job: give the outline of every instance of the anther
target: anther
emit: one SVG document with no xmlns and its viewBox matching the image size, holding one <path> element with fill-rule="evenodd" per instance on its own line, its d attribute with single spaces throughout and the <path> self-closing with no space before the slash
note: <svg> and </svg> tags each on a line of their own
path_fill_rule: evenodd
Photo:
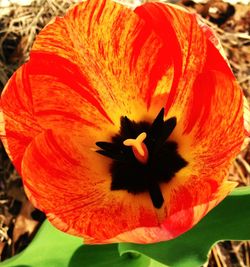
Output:
<svg viewBox="0 0 250 267">
<path fill-rule="evenodd" d="M 122 143 L 126 146 L 131 146 L 135 157 L 138 161 L 144 164 L 146 164 L 148 160 L 148 150 L 146 146 L 143 142 L 146 139 L 147 135 L 145 132 L 143 132 L 135 139 L 127 139 Z"/>
</svg>

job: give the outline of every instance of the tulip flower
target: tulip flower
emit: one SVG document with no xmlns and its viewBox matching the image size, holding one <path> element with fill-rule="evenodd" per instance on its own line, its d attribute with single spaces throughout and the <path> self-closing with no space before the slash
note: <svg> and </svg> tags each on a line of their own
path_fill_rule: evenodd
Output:
<svg viewBox="0 0 250 267">
<path fill-rule="evenodd" d="M 237 183 L 228 181 L 228 170 L 232 161 L 240 151 L 247 133 L 244 123 L 244 109 L 242 92 L 224 58 L 198 22 L 196 16 L 170 4 L 147 3 L 132 10 L 110 0 L 90 0 L 73 6 L 64 17 L 55 19 L 40 32 L 32 48 L 29 61 L 17 70 L 6 85 L 1 98 L 1 134 L 6 150 L 23 179 L 26 194 L 32 203 L 46 214 L 49 221 L 64 232 L 83 237 L 86 243 L 108 243 L 119 242 L 152 243 L 172 239 L 190 229 L 234 189 Z"/>
</svg>

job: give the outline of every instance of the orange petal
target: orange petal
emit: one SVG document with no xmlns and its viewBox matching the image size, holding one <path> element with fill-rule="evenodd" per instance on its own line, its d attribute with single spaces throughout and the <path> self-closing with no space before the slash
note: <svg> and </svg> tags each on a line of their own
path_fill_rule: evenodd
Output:
<svg viewBox="0 0 250 267">
<path fill-rule="evenodd" d="M 165 45 L 168 47 L 169 51 L 173 57 L 174 79 L 171 87 L 166 89 L 166 80 L 163 75 L 162 81 L 159 82 L 158 87 L 155 92 L 155 95 L 166 92 L 169 94 L 167 103 L 165 108 L 167 112 L 171 106 L 180 104 L 190 92 L 195 78 L 204 64 L 206 53 L 206 39 L 204 33 L 197 23 L 195 16 L 171 5 L 166 5 L 158 3 L 146 3 L 146 4 L 137 8 L 135 12 L 149 24 L 152 25 L 153 29 L 162 39 Z M 188 77 L 188 79 L 183 79 L 183 77 Z M 166 73 L 167 77 L 170 73 Z"/>
<path fill-rule="evenodd" d="M 243 126 L 242 92 L 235 80 L 227 63 L 216 48 L 199 27 L 194 16 L 167 5 L 149 3 L 137 9 L 137 13 L 154 25 L 154 30 L 161 33 L 168 42 L 167 36 L 161 27 L 169 29 L 169 23 L 176 33 L 173 39 L 177 38 L 179 45 L 170 51 L 178 57 L 177 50 L 181 48 L 182 54 L 181 71 L 177 61 L 174 65 L 174 75 L 181 78 L 169 87 L 164 77 L 160 80 L 154 96 L 168 94 L 168 99 L 166 107 L 168 111 L 167 117 L 177 116 L 177 126 L 170 139 L 178 142 L 179 152 L 189 163 L 187 167 L 179 172 L 168 184 L 164 184 L 160 187 L 164 193 L 165 208 L 159 212 L 159 217 L 167 217 L 166 221 L 171 222 L 167 231 L 176 236 L 187 230 L 200 220 L 209 210 L 209 208 L 198 218 L 194 207 L 205 207 L 211 202 L 210 206 L 215 205 L 224 198 L 229 191 L 220 196 L 216 194 L 223 182 L 227 177 L 228 169 L 233 159 L 240 151 L 245 136 Z M 175 213 L 185 217 L 181 224 Z M 169 229 L 176 224 L 176 230 Z M 171 89 L 168 92 L 164 91 L 166 87 Z M 245 127 L 247 130 L 247 122 Z"/>
<path fill-rule="evenodd" d="M 150 3 L 137 8 L 134 12 L 110 1 L 91 0 L 80 4 L 71 9 L 64 18 L 57 18 L 39 34 L 31 52 L 30 61 L 17 71 L 7 85 L 1 99 L 1 105 L 4 127 L 0 120 L 1 133 L 7 150 L 24 179 L 25 190 L 33 203 L 47 214 L 50 221 L 59 228 L 69 233 L 85 237 L 89 243 L 96 243 L 124 241 L 143 243 L 163 241 L 177 236 L 189 229 L 230 192 L 235 185 L 226 183 L 227 171 L 231 161 L 239 151 L 244 139 L 243 112 L 242 94 L 226 62 L 198 25 L 195 16 L 169 5 Z M 178 142 L 179 153 L 189 163 L 170 182 L 160 185 L 165 201 L 164 206 L 158 210 L 153 208 L 148 192 L 134 195 L 124 190 L 110 191 L 111 176 L 109 171 L 111 160 L 95 153 L 95 142 L 102 140 L 110 141 L 111 137 L 118 132 L 120 118 L 123 114 L 136 121 L 153 118 L 164 105 L 166 110 L 166 117 L 177 117 L 177 126 L 169 139 Z"/>
<path fill-rule="evenodd" d="M 164 76 L 163 76 L 156 89 L 154 96 L 167 94 L 168 98 L 166 106 L 167 113 L 167 117 L 177 116 L 177 126 L 172 135 L 171 139 L 178 142 L 180 154 L 190 163 L 185 169 L 184 174 L 187 180 L 191 174 L 199 176 L 204 173 L 216 181 L 222 182 L 225 178 L 225 172 L 233 159 L 239 152 L 244 139 L 242 97 L 242 92 L 236 81 L 227 63 L 211 41 L 210 36 L 205 33 L 203 28 L 198 25 L 196 15 L 188 13 L 171 5 L 165 5 L 158 3 L 148 3 L 137 8 L 135 12 L 148 23 L 152 24 L 154 31 L 158 33 L 166 43 L 170 42 L 171 51 L 175 59 L 173 67 L 174 71 L 175 82 L 169 87 Z M 170 91 L 165 91 L 167 87 Z"/>
<path fill-rule="evenodd" d="M 202 187 L 194 189 L 188 184 L 186 190 L 184 186 L 179 188 L 172 196 L 172 208 L 173 213 L 164 220 L 159 226 L 153 227 L 139 227 L 130 231 L 125 232 L 114 237 L 108 240 L 102 240 L 100 243 L 129 242 L 144 244 L 151 243 L 160 242 L 172 239 L 187 231 L 203 218 L 207 213 L 224 199 L 235 187 L 238 184 L 234 182 L 225 182 L 216 190 L 215 190 L 212 179 L 206 183 L 204 180 Z M 197 204 L 196 198 L 203 198 L 204 204 Z M 88 243 L 98 243 L 96 239 L 88 240 Z M 188 193 L 188 186 L 191 189 Z"/>
<path fill-rule="evenodd" d="M 185 115 L 179 122 L 175 130 L 170 138 L 178 142 L 179 153 L 188 161 L 188 165 L 183 169 L 167 184 L 163 184 L 161 188 L 164 193 L 165 207 L 161 214 L 167 218 L 163 223 L 166 228 L 167 232 L 172 233 L 173 237 L 177 236 L 191 228 L 228 194 L 237 184 L 229 184 L 225 182 L 228 176 L 228 170 L 235 156 L 240 152 L 245 136 L 243 121 L 242 93 L 235 80 L 215 70 L 199 75 L 194 85 L 190 102 Z"/>
<path fill-rule="evenodd" d="M 95 95 L 88 92 L 86 82 L 76 66 L 65 60 L 54 55 L 49 55 L 44 58 L 37 54 L 33 54 L 32 59 L 26 64 L 21 67 L 12 77 L 6 86 L 1 99 L 1 103 L 5 127 L 5 134 L 6 138 L 2 138 L 15 165 L 19 172 L 22 159 L 25 150 L 34 137 L 47 130 L 45 129 L 57 128 L 63 130 L 71 128 L 85 129 L 84 133 L 89 134 L 92 129 L 91 133 L 94 139 L 98 133 L 103 137 L 101 126 L 106 128 L 107 135 L 113 126 L 110 119 L 101 106 L 101 101 Z M 54 60 L 58 65 L 50 69 L 48 65 L 49 60 Z M 72 73 L 74 73 L 74 78 L 71 80 Z M 93 146 L 96 141 L 93 140 Z"/>
<path fill-rule="evenodd" d="M 183 147 L 182 156 L 189 155 L 191 164 L 190 165 L 193 171 L 201 172 L 211 177 L 218 182 L 222 182 L 225 176 L 223 172 L 228 169 L 232 161 L 240 151 L 245 137 L 243 118 L 243 101 L 242 92 L 235 80 L 229 76 L 221 72 L 215 71 L 207 71 L 197 77 L 190 100 L 190 104 L 183 119 L 179 124 L 180 136 L 178 137 L 180 148 L 185 141 L 189 143 L 189 149 Z"/>
<path fill-rule="evenodd" d="M 214 182 L 211 180 L 205 180 L 204 178 L 203 183 L 200 183 L 199 187 L 195 188 L 194 182 L 190 181 L 190 183 L 185 186 L 179 187 L 177 191 L 172 194 L 171 198 L 172 204 L 170 214 L 167 218 L 163 223 L 163 226 L 165 229 L 173 238 L 187 231 L 191 228 L 198 222 L 213 208 L 218 204 L 236 187 L 237 183 L 233 182 L 224 182 L 215 192 L 213 186 Z"/>
<path fill-rule="evenodd" d="M 169 69 L 172 64 L 172 56 L 169 52 L 169 47 L 164 44 L 161 38 L 153 31 L 151 26 L 138 17 L 133 11 L 111 1 L 101 1 L 94 0 L 81 3 L 69 11 L 63 19 L 58 18 L 52 23 L 46 26 L 38 36 L 31 52 L 31 60 L 37 52 L 46 60 L 47 54 L 57 55 L 66 59 L 79 67 L 91 87 L 98 89 L 98 96 L 102 100 L 104 109 L 106 110 L 114 123 L 118 123 L 121 115 L 126 115 L 135 119 L 140 119 L 144 116 L 152 93 L 162 75 Z M 49 60 L 51 68 L 58 63 Z"/>
<path fill-rule="evenodd" d="M 24 152 L 28 144 L 32 141 L 33 137 L 41 132 L 41 126 L 37 122 L 33 115 L 33 110 L 31 93 L 28 81 L 24 78 L 26 74 L 25 71 L 25 65 L 17 71 L 11 78 L 8 82 L 2 94 L 1 101 L 1 112 L 2 120 L 0 134 L 1 132 L 1 139 L 3 143 L 8 154 L 19 172 L 21 171 L 21 163 Z"/>
<path fill-rule="evenodd" d="M 250 109 L 248 101 L 245 96 L 243 100 L 244 100 L 243 106 L 244 104 L 244 125 L 247 138 L 249 138 L 250 136 Z"/>
<path fill-rule="evenodd" d="M 100 155 L 89 149 L 92 143 L 92 137 L 80 136 L 80 131 L 69 129 L 64 134 L 57 129 L 53 130 L 49 130 L 37 136 L 34 139 L 27 148 L 22 163 L 22 175 L 27 194 L 35 205 L 46 213 L 53 224 L 62 230 L 82 236 L 88 236 L 90 240 L 94 239 L 98 242 L 111 238 L 125 231 L 128 231 L 138 227 L 151 227 L 159 225 L 150 199 L 146 193 L 136 196 L 124 191 L 110 191 L 111 178 L 108 169 L 111 160 Z"/>
<path fill-rule="evenodd" d="M 70 10 L 64 19 L 57 19 L 46 27 L 37 38 L 30 56 L 30 61 L 17 71 L 6 86 L 1 101 L 5 123 L 5 138 L 8 151 L 23 178 L 26 191 L 33 203 L 48 214 L 50 220 L 60 228 L 68 227 L 68 231 L 99 240 L 107 239 L 140 226 L 154 226 L 158 224 L 152 204 L 147 193 L 135 196 L 123 191 L 110 193 L 109 161 L 93 151 L 95 141 L 108 139 L 118 131 L 118 122 L 121 115 L 140 115 L 138 110 L 147 110 L 146 88 L 153 88 L 162 72 L 168 68 L 169 61 L 162 59 L 164 55 L 166 60 L 168 54 L 162 47 L 161 39 L 131 11 L 111 2 L 90 1 L 88 5 L 83 3 Z M 121 213 L 119 222 L 106 223 L 110 217 L 114 217 Z M 89 13 L 93 19 L 89 25 Z M 69 39 L 75 40 L 74 45 Z"/>
</svg>

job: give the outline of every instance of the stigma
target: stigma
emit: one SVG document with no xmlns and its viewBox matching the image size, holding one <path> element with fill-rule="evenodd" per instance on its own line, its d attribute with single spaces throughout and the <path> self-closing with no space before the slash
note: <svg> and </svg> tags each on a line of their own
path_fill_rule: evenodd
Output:
<svg viewBox="0 0 250 267">
<path fill-rule="evenodd" d="M 133 153 L 135 157 L 140 163 L 145 164 L 147 163 L 148 159 L 148 151 L 147 146 L 142 142 L 146 139 L 147 135 L 145 132 L 142 132 L 141 134 L 136 137 L 138 138 L 132 139 L 127 139 L 122 143 L 126 146 L 131 146 L 132 148 Z"/>
<path fill-rule="evenodd" d="M 152 122 L 144 121 L 135 122 L 126 116 L 121 116 L 120 123 L 120 129 L 118 133 L 111 137 L 111 142 L 101 141 L 95 142 L 99 148 L 96 152 L 113 160 L 109 164 L 109 169 L 111 176 L 111 181 L 110 190 L 125 190 L 129 193 L 136 195 L 141 193 L 148 192 L 153 204 L 154 208 L 159 209 L 164 205 L 164 194 L 161 188 L 161 183 L 167 183 L 174 178 L 176 173 L 181 169 L 185 167 L 188 163 L 178 152 L 178 144 L 169 138 L 173 131 L 177 123 L 176 117 L 172 117 L 167 119 L 164 118 L 164 108 L 162 108 L 156 117 Z"/>
</svg>

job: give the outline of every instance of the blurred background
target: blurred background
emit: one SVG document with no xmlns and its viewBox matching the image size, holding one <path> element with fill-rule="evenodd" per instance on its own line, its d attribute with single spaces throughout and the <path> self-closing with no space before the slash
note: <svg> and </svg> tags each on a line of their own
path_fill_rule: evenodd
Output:
<svg viewBox="0 0 250 267">
<path fill-rule="evenodd" d="M 39 32 L 53 17 L 63 15 L 70 5 L 80 1 L 74 0 L 0 0 L 0 92 L 2 91 L 9 78 L 15 70 L 29 58 L 29 52 L 35 37 Z M 250 0 L 173 0 L 159 2 L 172 2 L 185 7 L 200 14 L 202 20 L 214 30 L 221 42 L 232 69 L 250 104 Z M 27 199 L 23 190 L 21 178 L 15 170 L 7 156 L 0 141 L 0 259 L 1 261 L 16 254 L 25 248 L 30 242 L 45 218 L 44 214 L 33 207 Z M 250 242 L 233 241 L 225 241 L 217 244 L 213 247 L 209 255 L 209 260 L 204 266 L 233 267 L 250 267 Z M 250 145 L 236 158 L 231 167 L 229 179 L 236 181 L 242 186 L 250 185 Z M 136 0 L 115 0 L 132 8 L 142 3 L 150 1 Z M 244 227 L 250 227 L 248 224 Z"/>
</svg>

